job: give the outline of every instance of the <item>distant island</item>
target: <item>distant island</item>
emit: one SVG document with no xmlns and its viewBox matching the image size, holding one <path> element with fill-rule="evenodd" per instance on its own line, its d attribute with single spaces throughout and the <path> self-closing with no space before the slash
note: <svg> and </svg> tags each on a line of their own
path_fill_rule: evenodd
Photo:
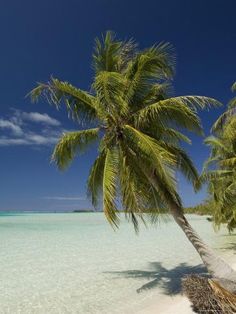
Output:
<svg viewBox="0 0 236 314">
<path fill-rule="evenodd" d="M 92 209 L 79 209 L 77 210 L 73 210 L 73 213 L 85 213 L 96 212 L 98 212 Z"/>
</svg>

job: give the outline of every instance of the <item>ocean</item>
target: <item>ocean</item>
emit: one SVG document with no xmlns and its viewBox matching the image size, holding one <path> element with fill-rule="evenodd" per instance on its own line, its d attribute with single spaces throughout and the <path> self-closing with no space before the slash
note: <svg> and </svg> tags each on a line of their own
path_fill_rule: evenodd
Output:
<svg viewBox="0 0 236 314">
<path fill-rule="evenodd" d="M 142 227 L 140 233 L 136 235 L 131 224 L 126 223 L 123 218 L 119 229 L 114 231 L 108 223 L 102 213 L 82 213 L 40 214 L 30 213 L 22 214 L 0 215 L 0 313 L 45 314 L 73 313 L 86 314 L 104 313 L 109 314 L 118 313 L 131 314 L 143 309 L 155 299 L 157 303 L 165 295 L 174 295 L 180 293 L 180 282 L 183 275 L 195 272 L 204 272 L 200 265 L 201 260 L 178 226 L 171 219 L 148 228 Z M 227 249 L 235 240 L 235 235 L 228 235 L 225 228 L 216 234 L 213 230 L 212 225 L 204 216 L 188 216 L 191 223 L 206 242 L 227 258 L 233 253 Z"/>
</svg>

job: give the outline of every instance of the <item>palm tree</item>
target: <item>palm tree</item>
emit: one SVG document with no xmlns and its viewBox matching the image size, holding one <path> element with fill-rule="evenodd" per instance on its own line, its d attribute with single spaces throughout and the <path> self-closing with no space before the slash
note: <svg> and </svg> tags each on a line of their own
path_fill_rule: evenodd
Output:
<svg viewBox="0 0 236 314">
<path fill-rule="evenodd" d="M 192 184 L 197 183 L 198 175 L 190 158 L 180 146 L 181 141 L 190 143 L 190 139 L 180 131 L 185 130 L 202 134 L 202 128 L 196 109 L 219 104 L 215 100 L 206 97 L 192 96 L 170 97 L 171 86 L 169 80 L 174 76 L 175 58 L 172 46 L 168 43 L 161 43 L 150 48 L 140 51 L 133 40 L 125 41 L 116 40 L 112 32 L 107 32 L 103 40 L 96 39 L 93 59 L 94 79 L 89 92 L 80 89 L 60 80 L 52 78 L 46 83 L 40 83 L 30 93 L 33 102 L 41 96 L 58 108 L 63 103 L 66 107 L 70 116 L 79 123 L 87 123 L 91 128 L 63 134 L 55 148 L 52 158 L 60 169 L 65 169 L 79 152 L 85 151 L 92 142 L 99 141 L 98 155 L 90 171 L 88 182 L 88 191 L 94 206 L 98 206 L 102 196 L 103 210 L 109 222 L 116 228 L 119 223 L 119 212 L 117 204 L 121 203 L 127 219 L 132 221 L 137 231 L 140 219 L 145 223 L 149 218 L 152 222 L 156 222 L 158 215 L 163 212 L 169 212 L 198 252 L 209 271 L 215 276 L 228 278 L 232 272 L 231 268 L 209 248 L 203 242 L 189 224 L 183 213 L 182 203 L 177 191 L 175 174 L 177 170 L 181 171 Z"/>
<path fill-rule="evenodd" d="M 222 132 L 225 125 L 229 120 L 230 117 L 235 116 L 236 110 L 236 97 L 234 97 L 229 101 L 228 105 L 227 110 L 217 119 L 212 128 L 212 132 L 216 134 L 219 134 L 219 132 Z M 231 88 L 232 92 L 236 92 L 236 81 L 232 86 Z"/>
<path fill-rule="evenodd" d="M 205 165 L 202 179 L 209 182 L 209 193 L 213 196 L 214 220 L 216 226 L 220 226 L 221 223 L 227 223 L 229 231 L 233 231 L 236 227 L 236 167 L 236 117 L 235 113 L 236 105 L 236 98 L 233 98 L 229 103 L 227 110 L 219 117 L 213 126 L 212 130 L 215 135 L 208 137 L 204 142 L 211 147 L 211 154 Z M 232 91 L 236 91 L 236 82 L 232 87 Z"/>
</svg>

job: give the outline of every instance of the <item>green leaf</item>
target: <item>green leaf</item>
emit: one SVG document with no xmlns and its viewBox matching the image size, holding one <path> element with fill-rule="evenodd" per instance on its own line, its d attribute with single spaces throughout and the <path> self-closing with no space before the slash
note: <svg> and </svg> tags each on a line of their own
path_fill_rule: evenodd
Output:
<svg viewBox="0 0 236 314">
<path fill-rule="evenodd" d="M 98 139 L 98 136 L 99 128 L 95 128 L 93 129 L 89 129 L 80 131 L 70 132 L 63 134 L 56 146 L 53 153 L 52 157 L 52 161 L 53 161 L 57 164 L 58 168 L 63 170 L 64 169 L 68 167 L 78 152 L 84 152 L 87 148 L 92 143 Z"/>
<path fill-rule="evenodd" d="M 179 202 L 176 198 L 176 184 L 174 168 L 175 170 L 177 163 L 176 157 L 169 151 L 154 139 L 132 127 L 126 124 L 124 128 L 124 133 L 125 139 L 127 144 L 133 152 L 135 156 L 139 159 L 140 167 L 143 171 L 145 176 L 149 178 L 154 176 L 155 180 L 154 188 L 158 187 L 161 190 L 158 192 L 162 193 L 161 188 L 165 190 L 164 194 L 172 197 L 173 202 Z M 164 195 L 163 198 L 164 201 Z"/>
<path fill-rule="evenodd" d="M 90 94 L 75 87 L 67 82 L 64 82 L 54 78 L 52 78 L 47 84 L 39 83 L 37 87 L 28 94 L 31 98 L 34 103 L 41 97 L 45 98 L 50 104 L 54 104 L 58 108 L 63 101 L 68 111 L 68 115 L 72 117 L 73 119 L 90 121 L 97 118 L 97 109 L 95 103 L 95 98 Z"/>
<path fill-rule="evenodd" d="M 92 203 L 95 208 L 97 207 L 99 202 L 99 198 L 102 196 L 103 186 L 103 181 L 104 167 L 106 158 L 106 154 L 104 149 L 98 156 L 92 166 L 90 170 L 90 173 L 88 178 L 87 187 L 87 193 L 90 198 L 91 196 Z"/>
<path fill-rule="evenodd" d="M 95 47 L 93 57 L 93 67 L 96 73 L 103 71 L 111 72 L 116 70 L 116 68 L 119 58 L 119 53 L 122 47 L 122 42 L 120 41 L 115 40 L 115 35 L 112 31 L 107 31 L 105 35 L 106 36 L 102 36 L 102 41 L 97 38 L 95 40 Z"/>
<path fill-rule="evenodd" d="M 199 134 L 202 134 L 202 129 L 201 124 L 199 118 L 194 110 L 190 107 L 188 105 L 182 98 L 177 97 L 175 98 L 170 98 L 153 104 L 146 107 L 146 108 L 142 109 L 136 113 L 135 118 L 135 125 L 140 127 L 144 127 L 154 123 L 160 124 L 164 128 L 170 126 L 172 126 L 180 128 L 184 128 L 190 131 L 193 131 Z"/>
<path fill-rule="evenodd" d="M 154 46 L 139 53 L 137 55 L 127 68 L 126 75 L 127 78 L 130 82 L 127 92 L 128 97 L 131 101 L 132 104 L 137 106 L 145 97 L 154 84 L 160 81 L 160 80 L 173 77 L 175 64 L 175 56 L 173 52 L 173 47 L 168 43 L 161 43 L 158 45 Z"/>
<path fill-rule="evenodd" d="M 97 94 L 97 96 L 104 109 L 108 114 L 112 114 L 116 116 L 122 112 L 127 114 L 128 105 L 125 101 L 125 97 L 123 97 L 124 92 L 127 82 L 123 76 L 120 73 L 103 71 L 97 75 L 95 80 L 93 86 Z"/>
<path fill-rule="evenodd" d="M 109 148 L 111 149 L 107 149 L 104 167 L 103 184 L 103 209 L 107 219 L 111 225 L 117 227 L 118 225 L 118 216 L 116 204 L 115 199 L 116 201 L 117 193 L 117 182 L 119 170 L 119 156 L 118 152 L 116 148 Z"/>
</svg>

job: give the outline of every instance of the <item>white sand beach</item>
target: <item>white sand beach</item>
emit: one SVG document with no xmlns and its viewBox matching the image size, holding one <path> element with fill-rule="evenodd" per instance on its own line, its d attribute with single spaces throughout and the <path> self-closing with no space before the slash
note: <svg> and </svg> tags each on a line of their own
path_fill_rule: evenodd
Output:
<svg viewBox="0 0 236 314">
<path fill-rule="evenodd" d="M 191 308 L 191 304 L 190 303 L 186 297 L 181 295 L 180 295 L 172 297 L 168 296 L 163 296 L 162 300 L 157 304 L 153 304 L 149 307 L 148 307 L 144 310 L 138 312 L 138 314 L 186 314 L 190 314 L 194 313 Z"/>
<path fill-rule="evenodd" d="M 192 310 L 191 306 L 191 304 L 188 299 L 188 298 L 183 295 L 173 296 L 169 296 L 163 295 L 163 297 L 160 302 L 155 302 L 151 305 L 145 309 L 138 312 L 138 314 L 188 314 L 192 314 L 196 313 Z M 233 256 L 228 255 L 230 256 L 227 256 L 227 260 L 232 266 L 236 271 L 236 257 L 232 255 Z"/>
</svg>

